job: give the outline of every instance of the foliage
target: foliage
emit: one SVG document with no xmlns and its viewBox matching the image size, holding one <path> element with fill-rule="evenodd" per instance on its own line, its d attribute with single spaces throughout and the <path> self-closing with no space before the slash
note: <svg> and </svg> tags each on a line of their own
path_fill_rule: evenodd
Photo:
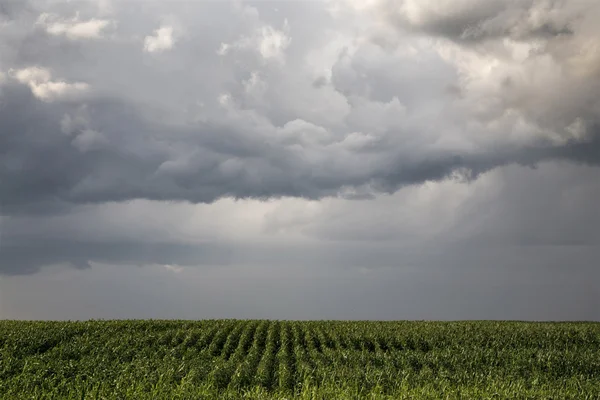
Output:
<svg viewBox="0 0 600 400">
<path fill-rule="evenodd" d="M 372 398 L 407 399 L 512 398 L 600 399 L 600 324 L 588 323 L 453 322 L 324 322 L 213 320 L 208 321 L 170 321 L 0 322 L 0 397 L 8 399 L 29 398 L 51 399 L 58 398 L 96 399 L 112 398 L 155 399 L 161 398 L 190 399 L 228 398 L 269 399 L 343 399 Z"/>
</svg>

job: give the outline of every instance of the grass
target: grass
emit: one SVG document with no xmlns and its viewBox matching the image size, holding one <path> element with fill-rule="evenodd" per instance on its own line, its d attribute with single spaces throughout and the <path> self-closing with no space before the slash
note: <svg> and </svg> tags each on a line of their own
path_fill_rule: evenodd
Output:
<svg viewBox="0 0 600 400">
<path fill-rule="evenodd" d="M 208 321 L 128 321 L 36 322 L 0 321 L 0 398 L 13 399 L 29 398 L 42 399 L 240 399 L 361 399 L 600 399 L 600 323 L 458 322 L 313 322 L 212 320 Z"/>
</svg>

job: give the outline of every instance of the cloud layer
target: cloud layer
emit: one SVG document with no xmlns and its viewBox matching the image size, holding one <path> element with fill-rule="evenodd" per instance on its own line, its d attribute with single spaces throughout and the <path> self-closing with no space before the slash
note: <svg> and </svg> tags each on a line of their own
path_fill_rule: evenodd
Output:
<svg viewBox="0 0 600 400">
<path fill-rule="evenodd" d="M 7 210 L 29 207 L 33 202 L 75 204 L 136 199 L 181 200 L 210 203 L 222 197 L 253 198 L 292 196 L 316 199 L 352 190 L 366 193 L 392 192 L 405 185 L 445 179 L 457 173 L 473 177 L 492 168 L 513 163 L 534 164 L 545 159 L 568 158 L 574 161 L 598 162 L 592 151 L 585 158 L 586 149 L 597 147 L 599 58 L 593 56 L 591 18 L 598 7 L 589 6 L 586 15 L 577 7 L 558 2 L 464 2 L 433 7 L 426 2 L 403 2 L 394 14 L 389 11 L 390 2 L 374 2 L 372 23 L 345 45 L 318 75 L 306 57 L 319 58 L 329 42 L 297 33 L 299 42 L 294 50 L 293 25 L 286 17 L 277 29 L 252 6 L 219 6 L 219 13 L 244 22 L 240 35 L 229 43 L 226 32 L 212 41 L 216 46 L 205 54 L 188 54 L 203 34 L 182 22 L 181 48 L 162 59 L 146 59 L 132 37 L 119 30 L 100 47 L 82 44 L 76 56 L 66 53 L 58 64 L 48 66 L 42 51 L 38 59 L 24 60 L 20 53 L 7 59 L 9 81 L 4 83 L 2 116 L 4 151 L 11 154 L 1 171 L 5 181 L 0 197 Z M 35 28 L 18 32 L 23 52 L 34 55 L 32 46 L 51 45 L 56 32 L 84 32 L 75 18 L 66 29 L 52 28 L 43 38 Z M 164 24 L 144 39 L 142 49 L 152 54 L 174 49 L 173 27 Z M 323 38 L 333 29 L 350 35 L 344 22 L 321 10 Z M 19 18 L 4 26 L 9 48 L 12 31 L 36 16 L 31 7 L 22 9 Z M 68 135 L 60 129 L 59 121 L 79 118 L 80 122 Z M 402 28 L 439 38 L 432 41 L 403 35 Z M 378 43 L 382 28 L 393 49 Z M 71 56 L 76 62 L 88 72 L 69 70 Z M 32 165 L 41 150 L 46 153 L 44 165 Z M 84 102 L 73 102 L 73 95 L 90 91 Z M 480 31 L 465 43 L 465 31 Z M 200 76 L 192 66 L 202 58 Z M 80 38 L 99 36 L 91 30 Z M 286 56 L 293 60 L 290 66 L 283 66 Z M 56 184 L 32 184 L 49 179 Z M 124 88 L 109 84 L 121 80 Z M 161 87 L 168 84 L 163 100 Z M 377 15 L 387 16 L 379 24 Z M 537 35 L 542 27 L 549 33 Z"/>
<path fill-rule="evenodd" d="M 189 267 L 263 265 L 267 268 L 353 268 L 362 273 L 402 267 L 447 274 L 466 268 L 513 272 L 531 265 L 532 271 L 553 283 L 562 278 L 559 262 L 591 275 L 600 242 L 599 215 L 594 202 L 600 192 L 600 49 L 598 45 L 600 6 L 590 1 L 529 0 L 451 1 L 330 0 L 319 2 L 147 2 L 142 13 L 135 1 L 29 1 L 0 3 L 0 274 L 7 276 L 34 274 L 47 265 L 67 264 L 86 270 L 102 265 L 165 265 L 170 273 Z"/>
</svg>

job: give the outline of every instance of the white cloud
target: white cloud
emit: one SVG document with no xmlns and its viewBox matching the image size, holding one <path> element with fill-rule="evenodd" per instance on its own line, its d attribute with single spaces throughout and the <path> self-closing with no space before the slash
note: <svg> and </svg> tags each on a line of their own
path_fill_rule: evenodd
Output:
<svg viewBox="0 0 600 400">
<path fill-rule="evenodd" d="M 333 138 L 330 132 L 324 128 L 303 120 L 301 119 L 297 119 L 292 121 L 287 122 L 283 127 L 278 129 L 278 134 L 283 142 L 287 144 L 302 144 L 303 146 L 312 145 L 317 146 L 330 143 Z"/>
<path fill-rule="evenodd" d="M 155 30 L 153 35 L 146 36 L 144 40 L 144 51 L 151 53 L 156 53 L 171 49 L 174 45 L 176 41 L 174 36 L 174 32 L 173 27 L 169 26 L 162 26 Z"/>
<path fill-rule="evenodd" d="M 286 19 L 283 30 L 278 30 L 270 26 L 265 26 L 261 28 L 261 32 L 259 44 L 259 52 L 264 59 L 274 59 L 285 63 L 285 56 L 284 52 L 291 42 L 291 38 L 285 33 L 290 29 L 287 29 L 287 21 Z"/>
<path fill-rule="evenodd" d="M 218 99 L 218 103 L 223 107 L 227 108 L 231 106 L 232 104 L 232 96 L 228 93 L 224 93 L 220 95 L 219 95 L 217 101 Z"/>
<path fill-rule="evenodd" d="M 223 56 L 227 55 L 232 49 L 251 50 L 259 54 L 264 61 L 274 61 L 285 65 L 285 52 L 291 43 L 292 39 L 289 35 L 289 25 L 286 18 L 283 28 L 279 30 L 268 24 L 263 25 L 248 36 L 242 36 L 236 41 L 231 44 L 225 43 L 221 43 L 220 47 L 217 51 L 218 55 Z"/>
<path fill-rule="evenodd" d="M 57 14 L 44 13 L 39 16 L 36 25 L 43 26 L 47 33 L 56 36 L 63 35 L 72 40 L 81 39 L 97 39 L 102 37 L 103 32 L 115 22 L 105 19 L 99 19 L 93 18 L 88 20 L 80 21 L 78 13 L 73 19 L 61 19 Z"/>
<path fill-rule="evenodd" d="M 37 82 L 45 82 L 50 81 L 51 75 L 48 69 L 37 67 L 31 67 L 22 69 L 18 70 L 12 70 L 8 73 L 12 73 L 14 78 L 22 83 Z"/>
<path fill-rule="evenodd" d="M 34 96 L 44 101 L 51 101 L 63 98 L 67 98 L 76 96 L 88 90 L 89 86 L 87 83 L 79 82 L 70 83 L 63 80 L 53 80 L 49 69 L 38 67 L 29 67 L 17 70 L 9 69 L 9 75 L 21 83 L 29 86 Z"/>
<path fill-rule="evenodd" d="M 221 56 L 222 56 L 226 55 L 229 51 L 231 47 L 229 44 L 225 43 L 221 43 L 220 47 L 217 51 L 217 54 Z"/>
</svg>

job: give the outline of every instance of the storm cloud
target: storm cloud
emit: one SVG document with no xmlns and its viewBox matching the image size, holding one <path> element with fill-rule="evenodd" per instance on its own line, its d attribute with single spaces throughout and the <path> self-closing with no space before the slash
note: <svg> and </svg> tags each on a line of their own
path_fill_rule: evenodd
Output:
<svg viewBox="0 0 600 400">
<path fill-rule="evenodd" d="M 593 2 L 541 0 L 442 1 L 336 0 L 305 2 L 185 2 L 145 1 L 143 13 L 137 2 L 101 0 L 79 1 L 0 1 L 0 273 L 6 277 L 34 275 L 46 266 L 71 265 L 84 272 L 107 265 L 158 265 L 206 270 L 256 265 L 300 271 L 306 267 L 337 271 L 407 268 L 451 276 L 453 271 L 495 270 L 511 276 L 527 265 L 554 285 L 563 273 L 557 260 L 596 278 L 593 266 L 600 242 L 599 215 L 594 200 L 600 193 L 600 50 L 598 46 L 600 7 Z"/>
<path fill-rule="evenodd" d="M 109 50 L 112 40 L 117 48 L 132 37 L 102 38 L 97 34 L 71 37 L 41 31 L 37 22 L 22 18 L 36 27 L 23 34 L 17 45 L 6 40 L 16 55 L 2 91 L 1 126 L 3 182 L 0 201 L 7 213 L 36 204 L 40 207 L 136 199 L 171 200 L 210 203 L 222 197 L 259 198 L 290 196 L 314 199 L 337 195 L 345 188 L 368 188 L 373 191 L 393 192 L 404 185 L 444 179 L 458 171 L 473 176 L 499 166 L 514 163 L 534 164 L 545 159 L 568 158 L 574 161 L 597 162 L 597 81 L 588 75 L 564 92 L 564 79 L 553 80 L 554 98 L 539 98 L 535 80 L 524 87 L 511 76 L 525 73 L 531 65 L 553 55 L 555 36 L 548 38 L 535 53 L 531 51 L 518 71 L 507 70 L 499 83 L 502 87 L 486 110 L 464 109 L 477 99 L 471 98 L 469 84 L 475 84 L 460 76 L 460 67 L 440 57 L 440 49 L 426 49 L 422 60 L 383 51 L 374 44 L 361 44 L 351 56 L 343 48 L 331 68 L 331 91 L 343 99 L 345 110 L 334 123 L 310 121 L 301 109 L 295 116 L 285 117 L 278 97 L 295 97 L 294 92 L 282 93 L 263 79 L 291 80 L 267 51 L 285 53 L 288 45 L 286 33 L 264 23 L 258 43 L 247 42 L 239 49 L 241 61 L 248 57 L 245 81 L 243 71 L 232 71 L 242 82 L 228 82 L 232 90 L 209 100 L 198 92 L 196 101 L 214 102 L 222 113 L 207 113 L 196 122 L 181 120 L 162 122 L 161 111 L 114 93 L 102 93 L 103 80 L 112 81 L 125 74 L 155 75 L 161 73 L 181 90 L 188 85 L 185 74 L 168 73 L 164 69 L 176 61 L 144 59 L 143 48 L 130 55 Z M 399 8 L 425 25 L 444 26 L 444 17 L 461 26 L 472 20 L 479 25 L 498 14 L 500 6 L 513 8 L 502 9 L 518 22 L 535 14 L 562 15 L 559 2 L 544 6 L 535 1 L 527 7 L 508 2 L 465 4 L 449 14 L 442 13 L 444 5 L 406 2 Z M 53 69 L 47 69 L 44 54 L 33 49 L 52 47 L 57 39 L 67 49 Z M 197 56 L 214 59 L 213 66 L 231 55 L 217 49 Z M 195 58 L 169 41 L 170 59 L 181 55 L 191 62 Z M 263 65 L 257 66 L 246 53 L 255 43 Z M 91 71 L 77 73 L 68 70 L 72 60 Z M 90 86 L 89 92 L 72 99 L 69 92 Z M 446 87 L 458 87 L 459 99 L 444 94 Z M 5 24 L 3 30 L 16 31 L 20 18 Z M 505 58 L 509 45 L 486 57 Z M 445 136 L 455 136 L 461 145 L 443 144 Z M 552 59 L 553 64 L 564 69 L 570 60 Z M 576 81 L 574 66 L 561 74 Z M 567 18 L 570 24 L 580 23 L 583 28 L 587 19 Z M 191 32 L 181 47 L 191 46 L 195 35 Z M 326 89 L 307 86 L 313 97 Z M 501 36 L 511 39 L 510 29 L 502 29 Z M 135 66 L 140 70 L 124 72 L 124 65 Z M 388 68 L 398 61 L 405 71 Z M 94 83 L 88 84 L 82 75 L 93 76 Z M 521 128 L 523 137 L 511 139 Z M 203 5 L 185 5 L 201 11 Z M 86 44 L 103 38 L 106 43 Z M 444 79 L 427 79 L 440 73 Z M 160 92 L 143 101 L 150 103 Z M 441 121 L 428 119 L 435 114 Z M 457 39 L 448 31 L 448 39 Z"/>
<path fill-rule="evenodd" d="M 472 151 L 429 149 L 410 151 L 394 140 L 395 132 L 389 131 L 377 139 L 352 144 L 353 136 L 346 136 L 337 142 L 329 139 L 321 143 L 304 143 L 304 135 L 328 133 L 307 122 L 293 121 L 280 128 L 265 125 L 261 132 L 255 127 L 244 128 L 209 122 L 186 126 L 171 126 L 145 121 L 133 107 L 110 98 L 89 100 L 84 106 L 76 105 L 73 114 L 69 113 L 69 104 L 46 104 L 21 86 L 7 86 L 4 90 L 5 101 L 0 112 L 2 127 L 1 145 L 3 158 L 1 199 L 4 213 L 50 210 L 81 204 L 139 199 L 184 201 L 209 203 L 226 196 L 238 198 L 262 198 L 290 196 L 314 199 L 337 195 L 343 188 L 368 187 L 375 191 L 393 192 L 404 185 L 444 179 L 457 171 L 472 177 L 495 167 L 512 163 L 531 165 L 543 160 L 563 158 L 578 162 L 595 163 L 599 162 L 598 139 L 594 130 L 586 143 L 568 142 L 558 147 L 544 142 L 520 147 L 510 146 Z"/>
</svg>

